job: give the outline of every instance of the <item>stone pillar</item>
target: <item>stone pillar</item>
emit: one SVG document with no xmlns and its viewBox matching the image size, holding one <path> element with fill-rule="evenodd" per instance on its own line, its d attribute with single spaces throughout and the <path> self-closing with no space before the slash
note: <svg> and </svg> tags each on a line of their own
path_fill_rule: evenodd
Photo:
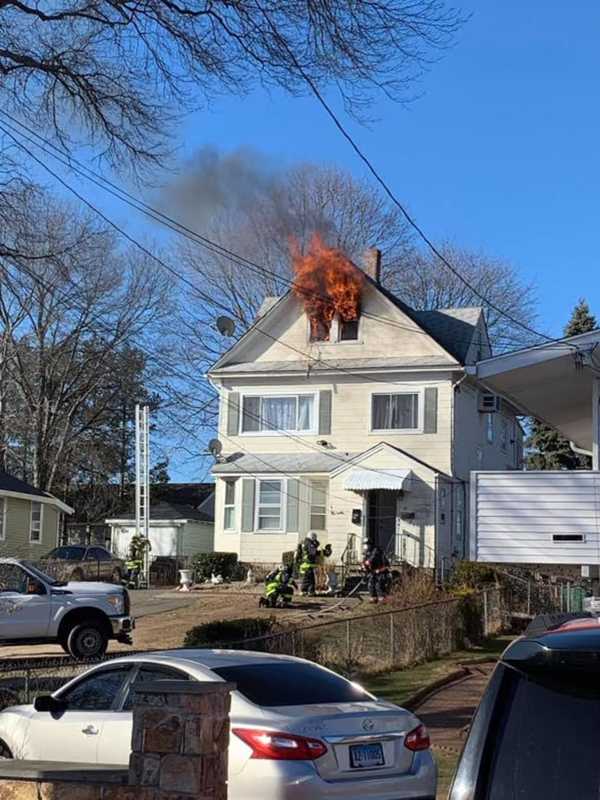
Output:
<svg viewBox="0 0 600 800">
<path fill-rule="evenodd" d="M 133 712 L 132 754 L 130 760 L 129 785 L 154 790 L 156 800 L 184 800 L 189 797 L 198 800 L 227 800 L 227 764 L 229 737 L 230 692 L 235 687 L 231 684 L 216 682 L 174 681 L 141 682 L 136 694 Z"/>
</svg>

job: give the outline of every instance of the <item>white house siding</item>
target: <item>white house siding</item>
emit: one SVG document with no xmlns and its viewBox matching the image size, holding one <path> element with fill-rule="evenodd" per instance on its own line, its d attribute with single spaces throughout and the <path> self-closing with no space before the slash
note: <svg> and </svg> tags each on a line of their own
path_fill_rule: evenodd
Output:
<svg viewBox="0 0 600 800">
<path fill-rule="evenodd" d="M 444 349 L 407 316 L 373 287 L 366 284 L 362 300 L 362 312 L 358 342 L 312 343 L 309 348 L 311 357 L 324 359 L 357 358 L 379 358 L 400 353 L 412 356 L 437 356 L 449 358 Z M 244 362 L 290 361 L 298 362 L 299 350 L 306 352 L 308 336 L 308 320 L 297 300 L 289 295 L 268 318 L 268 336 L 258 336 L 244 347 Z M 267 324 L 259 322 L 258 329 Z M 382 318 L 389 321 L 382 324 Z"/>
<path fill-rule="evenodd" d="M 184 525 L 151 523 L 149 530 L 149 537 L 151 545 L 150 555 L 152 560 L 158 556 L 174 558 L 191 556 L 201 552 L 211 552 L 213 548 L 214 536 L 214 528 L 212 524 L 197 522 L 193 521 Z M 112 524 L 112 535 L 111 542 L 113 551 L 119 558 L 128 559 L 130 542 L 136 531 L 134 524 Z"/>
<path fill-rule="evenodd" d="M 339 374 L 333 379 L 310 375 L 303 381 L 283 376 L 277 379 L 246 378 L 242 381 L 225 380 L 222 395 L 219 435 L 226 453 L 247 452 L 264 456 L 268 463 L 268 453 L 290 453 L 323 451 L 317 442 L 325 438 L 330 446 L 326 451 L 335 456 L 335 451 L 362 452 L 383 441 L 410 452 L 440 470 L 449 473 L 451 466 L 451 412 L 452 390 L 451 374 L 421 373 L 402 374 L 390 372 L 379 382 L 375 376 L 368 378 Z M 227 433 L 227 414 L 226 409 L 228 390 L 239 392 L 241 400 L 244 393 L 261 393 L 268 394 L 306 392 L 324 390 L 332 390 L 331 434 L 325 436 L 294 433 L 287 435 L 278 432 L 232 436 Z M 436 387 L 438 391 L 437 433 L 405 432 L 371 432 L 371 396 L 378 393 L 419 392 L 422 407 L 425 387 Z"/>
<path fill-rule="evenodd" d="M 282 553 L 295 549 L 299 541 L 308 531 L 308 486 L 311 479 L 328 480 L 327 515 L 326 530 L 319 533 L 320 542 L 332 545 L 332 562 L 339 562 L 349 542 L 353 541 L 356 555 L 360 554 L 365 532 L 367 509 L 364 495 L 344 489 L 344 481 L 353 467 L 351 466 L 328 478 L 322 475 L 271 475 L 266 477 L 298 479 L 300 486 L 299 532 L 281 533 L 240 532 L 241 516 L 241 483 L 246 476 L 227 476 L 236 481 L 236 503 L 235 528 L 230 531 L 223 531 L 225 481 L 218 477 L 216 482 L 215 550 L 237 552 L 241 561 L 257 563 L 275 563 L 281 560 Z M 360 469 L 379 470 L 406 468 L 413 472 L 407 490 L 399 496 L 399 511 L 414 514 L 414 519 L 397 520 L 398 547 L 404 542 L 403 556 L 416 566 L 434 567 L 435 558 L 435 528 L 436 508 L 435 491 L 438 479 L 446 489 L 447 505 L 439 522 L 441 537 L 438 557 L 450 557 L 453 516 L 452 482 L 438 477 L 435 471 L 397 452 L 388 449 L 372 454 L 355 466 Z M 352 509 L 361 509 L 363 523 L 359 525 L 352 522 Z"/>
<path fill-rule="evenodd" d="M 528 472 L 473 472 L 471 483 L 471 511 L 470 554 L 472 560 L 494 563 L 583 564 L 597 564 L 600 559 L 600 473 L 577 471 L 546 472 L 532 471 Z M 553 541 L 555 535 L 573 535 L 582 537 L 583 541 Z"/>
<path fill-rule="evenodd" d="M 454 402 L 454 425 L 455 429 L 454 462 L 454 475 L 468 482 L 471 470 L 505 470 L 516 469 L 518 465 L 518 455 L 522 434 L 515 415 L 503 402 L 500 411 L 492 414 L 494 435 L 492 444 L 487 440 L 487 414 L 479 412 L 479 404 L 481 389 L 462 382 L 455 393 Z M 502 426 L 505 419 L 507 427 L 506 448 L 503 447 Z"/>
</svg>

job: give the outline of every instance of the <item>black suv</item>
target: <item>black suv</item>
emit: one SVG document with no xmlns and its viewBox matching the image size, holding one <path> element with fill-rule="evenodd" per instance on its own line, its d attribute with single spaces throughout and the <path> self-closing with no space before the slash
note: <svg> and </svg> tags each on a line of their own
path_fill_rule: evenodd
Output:
<svg viewBox="0 0 600 800">
<path fill-rule="evenodd" d="M 590 800 L 600 798 L 600 620 L 590 615 L 546 615 L 536 618 L 522 637 L 513 642 L 504 653 L 493 674 L 475 715 L 470 730 L 449 795 L 449 800 Z"/>
</svg>

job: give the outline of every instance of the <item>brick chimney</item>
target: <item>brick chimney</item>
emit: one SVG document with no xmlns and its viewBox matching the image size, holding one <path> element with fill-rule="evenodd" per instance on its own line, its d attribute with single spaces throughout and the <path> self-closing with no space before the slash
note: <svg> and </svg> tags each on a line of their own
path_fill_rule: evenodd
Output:
<svg viewBox="0 0 600 800">
<path fill-rule="evenodd" d="M 363 269 L 366 274 L 373 279 L 376 283 L 380 283 L 381 271 L 381 251 L 375 247 L 371 247 L 364 252 L 363 259 Z"/>
</svg>

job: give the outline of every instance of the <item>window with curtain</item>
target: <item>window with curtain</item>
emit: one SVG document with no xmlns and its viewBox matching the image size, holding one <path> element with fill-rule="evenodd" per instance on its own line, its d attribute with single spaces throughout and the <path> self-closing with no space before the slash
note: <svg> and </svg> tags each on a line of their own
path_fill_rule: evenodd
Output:
<svg viewBox="0 0 600 800">
<path fill-rule="evenodd" d="M 310 528 L 317 531 L 323 531 L 326 529 L 327 507 L 327 496 L 328 482 L 324 480 L 312 480 L 310 483 Z"/>
<path fill-rule="evenodd" d="M 0 540 L 4 540 L 6 533 L 6 498 L 0 498 Z"/>
<path fill-rule="evenodd" d="M 31 505 L 30 538 L 30 542 L 35 543 L 41 541 L 42 525 L 42 504 L 38 502 L 32 502 Z"/>
<path fill-rule="evenodd" d="M 391 393 L 389 394 L 376 394 L 372 396 L 372 430 L 417 430 L 419 426 L 419 393 Z"/>
<path fill-rule="evenodd" d="M 224 530 L 232 530 L 235 526 L 235 490 L 236 484 L 235 480 L 225 480 L 225 487 L 224 510 Z"/>
<path fill-rule="evenodd" d="M 313 430 L 314 424 L 315 395 L 303 395 L 275 396 L 244 396 L 242 406 L 242 433 L 256 433 L 273 431 L 300 432 L 308 432 Z"/>
<path fill-rule="evenodd" d="M 283 503 L 282 499 L 283 493 L 283 482 L 280 480 L 267 480 L 261 479 L 257 481 L 257 530 L 270 531 L 283 530 Z"/>
</svg>

